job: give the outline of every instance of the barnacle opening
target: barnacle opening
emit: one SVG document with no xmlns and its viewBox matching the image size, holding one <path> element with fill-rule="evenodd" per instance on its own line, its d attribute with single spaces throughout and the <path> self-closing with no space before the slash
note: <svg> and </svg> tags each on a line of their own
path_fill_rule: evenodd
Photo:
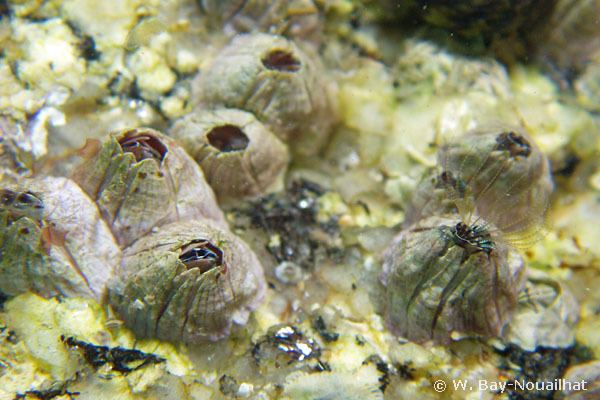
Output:
<svg viewBox="0 0 600 400">
<path fill-rule="evenodd" d="M 229 124 L 213 128 L 208 132 L 207 137 L 209 144 L 222 152 L 232 152 L 245 150 L 249 143 L 249 137 L 237 126 Z"/>
<path fill-rule="evenodd" d="M 524 137 L 514 132 L 510 131 L 511 132 L 504 132 L 498 135 L 496 139 L 497 145 L 497 149 L 501 150 L 505 150 L 509 152 L 510 156 L 514 158 L 518 156 L 527 157 L 531 154 L 531 146 L 528 140 Z"/>
<path fill-rule="evenodd" d="M 9 216 L 9 220 L 13 221 L 23 216 L 27 215 L 38 220 L 42 219 L 41 212 L 43 211 L 44 207 L 43 201 L 35 194 L 28 191 L 18 192 L 8 189 L 0 189 L 0 209 L 8 212 Z"/>
<path fill-rule="evenodd" d="M 198 268 L 202 274 L 203 273 L 207 272 L 223 264 L 223 253 L 221 249 L 207 240 L 201 239 L 193 241 L 182 247 L 182 251 L 179 258 L 184 264 L 188 270 Z"/>
<path fill-rule="evenodd" d="M 301 67 L 301 62 L 290 51 L 277 49 L 275 50 L 271 50 L 266 56 L 262 58 L 262 63 L 267 69 L 280 71 L 283 72 L 297 72 Z"/>
<path fill-rule="evenodd" d="M 452 239 L 455 244 L 465 249 L 469 255 L 479 252 L 483 252 L 489 254 L 494 250 L 495 245 L 488 230 L 483 226 L 474 224 L 468 225 L 462 222 L 459 222 L 451 229 Z"/>
<path fill-rule="evenodd" d="M 139 162 L 145 159 L 154 159 L 160 162 L 162 162 L 168 150 L 166 145 L 158 138 L 149 134 L 139 134 L 137 135 L 129 133 L 119 140 L 119 144 L 124 152 L 128 152 L 133 154 L 137 162 Z"/>
</svg>

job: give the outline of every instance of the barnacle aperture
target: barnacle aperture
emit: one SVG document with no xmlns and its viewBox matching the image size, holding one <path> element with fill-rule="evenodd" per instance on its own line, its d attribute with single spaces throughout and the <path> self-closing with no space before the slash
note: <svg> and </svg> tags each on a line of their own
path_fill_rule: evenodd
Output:
<svg viewBox="0 0 600 400">
<path fill-rule="evenodd" d="M 286 145 L 251 114 L 240 110 L 221 109 L 213 111 L 205 111 L 191 114 L 176 123 L 171 133 L 200 165 L 210 185 L 221 200 L 229 198 L 237 199 L 244 196 L 255 196 L 263 194 L 275 183 L 281 179 L 286 170 L 289 159 L 288 151 Z"/>
<path fill-rule="evenodd" d="M 73 178 L 97 204 L 121 246 L 127 246 L 156 227 L 182 219 L 199 217 L 213 220 L 218 226 L 225 227 L 226 223 L 212 191 L 198 166 L 181 147 L 170 138 L 157 131 L 148 128 L 127 129 L 110 135 L 94 153 L 87 156 L 74 172 Z"/>
<path fill-rule="evenodd" d="M 386 317 L 391 330 L 397 334 L 419 342 L 430 340 L 443 343 L 448 342 L 453 331 L 469 335 L 500 336 L 517 303 L 517 297 L 524 284 L 524 264 L 520 256 L 502 242 L 492 239 L 493 226 L 480 220 L 475 224 L 468 224 L 455 217 L 441 217 L 433 216 L 422 220 L 399 234 L 386 252 L 381 279 L 386 287 Z"/>
<path fill-rule="evenodd" d="M 108 227 L 102 219 L 95 205 L 77 185 L 69 179 L 48 177 L 43 179 L 28 180 L 15 187 L 0 189 L 0 290 L 9 296 L 31 291 L 46 297 L 57 296 L 84 296 L 101 300 L 106 283 L 113 272 L 113 267 L 120 259 L 121 252 Z"/>
<path fill-rule="evenodd" d="M 451 174 L 467 192 L 460 193 L 450 184 L 445 185 L 447 197 L 456 199 L 468 204 L 487 220 L 493 223 L 500 229 L 507 232 L 526 231 L 532 227 L 543 223 L 544 216 L 549 204 L 550 196 L 554 188 L 548 160 L 529 136 L 522 132 L 507 129 L 498 131 L 492 130 L 466 134 L 443 146 L 438 155 L 438 162 L 443 173 Z"/>
<path fill-rule="evenodd" d="M 138 337 L 154 337 L 166 340 L 194 343 L 206 340 L 217 340 L 227 336 L 232 326 L 245 324 L 251 311 L 257 307 L 264 295 L 265 285 L 262 267 L 254 254 L 245 243 L 228 231 L 215 228 L 212 223 L 195 220 L 165 225 L 157 232 L 141 238 L 124 251 L 122 267 L 118 275 L 109 284 L 109 302 L 128 327 L 134 331 Z"/>
<path fill-rule="evenodd" d="M 293 139 L 296 148 L 303 154 L 315 154 L 327 140 L 333 120 L 333 115 L 328 92 L 328 84 L 316 58 L 311 56 L 295 44 L 281 36 L 255 33 L 236 36 L 212 61 L 198 76 L 193 85 L 193 93 L 196 105 L 205 108 L 227 107 L 244 110 L 252 113 L 262 122 L 269 126 L 277 136 L 286 141 Z"/>
</svg>

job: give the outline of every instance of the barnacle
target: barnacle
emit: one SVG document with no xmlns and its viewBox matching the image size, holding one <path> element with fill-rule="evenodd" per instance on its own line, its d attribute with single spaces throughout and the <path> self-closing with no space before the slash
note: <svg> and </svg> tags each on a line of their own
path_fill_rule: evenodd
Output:
<svg viewBox="0 0 600 400">
<path fill-rule="evenodd" d="M 237 198 L 245 196 L 256 196 L 262 194 L 285 173 L 289 157 L 287 147 L 267 128 L 251 114 L 240 110 L 223 109 L 219 110 L 193 113 L 176 123 L 170 132 L 195 160 L 200 164 L 209 183 L 219 198 Z"/>
<path fill-rule="evenodd" d="M 457 206 L 463 214 L 476 209 L 477 213 L 506 233 L 525 233 L 530 234 L 532 230 L 543 224 L 544 218 L 554 186 L 550 172 L 548 160 L 527 134 L 508 129 L 501 129 L 470 133 L 442 146 L 438 155 L 438 160 L 441 170 L 441 174 L 437 184 L 447 189 L 447 196 L 454 199 Z"/>
<path fill-rule="evenodd" d="M 293 1 L 283 0 L 198 0 L 201 10 L 208 16 L 226 26 L 230 26 L 239 32 L 261 31 L 266 32 L 275 32 L 281 34 L 286 34 L 302 38 L 314 38 L 321 28 L 321 21 L 316 7 L 312 0 L 297 0 Z"/>
<path fill-rule="evenodd" d="M 523 349 L 532 351 L 539 347 L 566 348 L 572 346 L 575 340 L 573 328 L 578 319 L 579 306 L 575 298 L 568 288 L 557 281 L 552 279 L 540 271 L 529 270 L 526 287 L 519 299 L 519 306 L 507 329 L 506 336 L 507 341 L 517 344 Z"/>
<path fill-rule="evenodd" d="M 386 310 L 388 324 L 393 332 L 415 341 L 425 341 L 431 339 L 440 342 L 448 342 L 453 331 L 469 335 L 499 336 L 517 304 L 518 295 L 524 284 L 524 263 L 520 256 L 503 242 L 496 239 L 495 228 L 481 219 L 473 223 L 466 223 L 456 216 L 432 217 L 422 220 L 399 234 L 386 252 L 381 279 L 387 289 Z"/>
<path fill-rule="evenodd" d="M 94 204 L 74 182 L 65 178 L 48 178 L 28 181 L 19 186 L 3 188 L 0 193 L 0 290 L 9 295 L 16 295 L 30 290 L 47 297 L 57 295 L 94 297 L 97 301 L 102 297 L 106 283 L 113 272 L 114 261 L 120 259 L 120 251 L 109 229 L 100 216 Z"/>
<path fill-rule="evenodd" d="M 183 149 L 171 139 L 154 130 L 148 128 L 127 129 L 111 135 L 101 145 L 90 141 L 82 151 L 84 159 L 74 172 L 73 178 L 97 204 L 120 245 L 126 246 L 150 231 L 155 227 L 186 218 L 209 218 L 218 226 L 225 227 L 226 223 L 212 191 L 204 179 L 202 171 Z"/>
<path fill-rule="evenodd" d="M 219 54 L 199 76 L 194 83 L 194 94 L 198 105 L 215 108 L 222 106 L 253 112 L 259 120 L 271 127 L 272 131 L 283 140 L 293 140 L 297 151 L 303 154 L 314 154 L 319 150 L 327 139 L 332 122 L 332 111 L 328 93 L 328 87 L 317 60 L 312 57 L 292 42 L 280 36 L 258 33 L 236 36 Z"/>
<path fill-rule="evenodd" d="M 310 374 L 299 372 L 291 374 L 286 381 L 283 399 L 306 400 L 318 399 L 341 400 L 376 400 L 383 399 L 383 395 L 378 386 L 378 381 L 368 374 L 359 370 L 350 372 L 332 372 L 328 371 Z"/>
<path fill-rule="evenodd" d="M 246 323 L 250 312 L 256 308 L 264 295 L 265 283 L 262 268 L 254 253 L 238 238 L 227 231 L 215 228 L 212 223 L 196 221 L 167 224 L 157 232 L 141 238 L 124 251 L 122 267 L 118 275 L 109 284 L 109 302 L 118 314 L 139 337 L 154 337 L 167 340 L 194 343 L 205 340 L 217 340 L 227 336 L 233 324 L 242 325 Z"/>
</svg>

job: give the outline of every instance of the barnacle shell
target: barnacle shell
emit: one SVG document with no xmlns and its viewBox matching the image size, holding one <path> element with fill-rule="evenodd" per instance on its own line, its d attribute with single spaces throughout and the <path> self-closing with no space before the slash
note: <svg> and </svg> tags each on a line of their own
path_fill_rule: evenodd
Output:
<svg viewBox="0 0 600 400">
<path fill-rule="evenodd" d="M 499 336 L 517 304 L 517 297 L 524 284 L 524 263 L 519 255 L 501 242 L 493 242 L 491 251 L 472 246 L 463 246 L 459 244 L 452 232 L 457 223 L 461 222 L 458 217 L 434 217 L 424 219 L 412 227 L 401 232 L 386 251 L 381 279 L 386 288 L 386 311 L 388 324 L 393 332 L 414 341 L 424 341 L 432 339 L 438 342 L 448 342 L 452 331 L 468 334 Z"/>
<path fill-rule="evenodd" d="M 157 131 L 147 128 L 138 128 L 120 131 L 109 136 L 102 145 L 92 143 L 87 145 L 82 151 L 88 153 L 81 164 L 75 171 L 73 178 L 97 204 L 119 243 L 125 247 L 155 227 L 182 219 L 195 218 L 207 218 L 213 221 L 217 226 L 226 227 L 224 217 L 216 202 L 213 192 L 204 179 L 202 171 L 183 149 L 171 139 Z"/>
<path fill-rule="evenodd" d="M 258 33 L 239 35 L 233 39 L 198 77 L 194 83 L 195 103 L 213 108 L 221 106 L 240 109 L 254 113 L 260 121 L 270 126 L 275 134 L 284 140 L 294 140 L 294 150 L 304 154 L 314 154 L 319 150 L 327 139 L 332 121 L 332 113 L 327 85 L 322 72 L 316 61 L 292 42 L 281 36 Z"/>
<path fill-rule="evenodd" d="M 109 302 L 118 314 L 139 337 L 154 337 L 167 340 L 194 343 L 207 339 L 217 340 L 228 335 L 233 324 L 245 325 L 250 312 L 256 308 L 264 295 L 265 285 L 262 267 L 254 254 L 243 241 L 227 231 L 216 228 L 209 222 L 192 221 L 171 224 L 161 228 L 157 233 L 141 238 L 124 251 L 122 267 L 118 276 L 109 283 Z"/>
<path fill-rule="evenodd" d="M 200 165 L 209 183 L 219 198 L 238 198 L 242 196 L 254 196 L 262 194 L 279 178 L 284 174 L 289 160 L 288 148 L 267 128 L 251 114 L 240 110 L 223 109 L 219 110 L 192 113 L 175 124 L 171 133 Z"/>
<path fill-rule="evenodd" d="M 516 344 L 524 350 L 533 351 L 538 347 L 564 348 L 572 346 L 575 340 L 575 333 L 573 328 L 579 317 L 579 307 L 575 298 L 568 288 L 537 270 L 530 270 L 528 274 L 527 286 L 520 300 L 518 310 L 508 326 L 506 334 L 506 340 Z"/>
<path fill-rule="evenodd" d="M 312 0 L 198 0 L 200 7 L 205 14 L 218 22 L 239 32 L 259 31 L 293 35 L 294 37 L 309 38 L 315 38 L 321 27 L 321 22 L 317 8 Z"/>
<path fill-rule="evenodd" d="M 465 198 L 476 208 L 478 213 L 504 231 L 526 230 L 532 226 L 542 223 L 554 186 L 550 172 L 548 160 L 527 134 L 509 129 L 494 129 L 481 132 L 469 133 L 443 146 L 438 155 L 441 170 L 451 173 L 458 186 L 466 189 Z"/>
<path fill-rule="evenodd" d="M 329 371 L 309 374 L 301 372 L 297 372 L 289 375 L 285 384 L 284 399 L 305 400 L 319 399 L 340 400 L 379 400 L 383 399 L 383 395 L 379 388 L 380 383 L 377 379 L 377 375 L 373 376 L 367 372 L 363 372 L 361 367 L 358 371 L 346 372 L 333 372 Z"/>
<path fill-rule="evenodd" d="M 19 175 L 24 175 L 31 169 L 33 161 L 31 138 L 26 135 L 25 129 L 25 124 L 8 114 L 0 114 L 0 180 L 6 177 L 16 178 Z"/>
<path fill-rule="evenodd" d="M 102 296 L 106 283 L 112 274 L 112 266 L 120 259 L 121 253 L 108 227 L 102 219 L 95 205 L 81 189 L 70 179 L 48 177 L 43 179 L 28 181 L 16 187 L 6 187 L 2 189 L 2 198 L 0 207 L 0 291 L 10 295 L 16 295 L 30 290 L 46 297 L 57 295 L 94 297 L 98 301 Z"/>
</svg>

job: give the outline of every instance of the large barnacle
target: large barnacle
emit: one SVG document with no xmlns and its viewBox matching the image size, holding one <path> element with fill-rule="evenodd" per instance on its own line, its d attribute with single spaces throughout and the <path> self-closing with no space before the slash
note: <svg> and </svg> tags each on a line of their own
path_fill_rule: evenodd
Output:
<svg viewBox="0 0 600 400">
<path fill-rule="evenodd" d="M 282 139 L 294 141 L 294 149 L 303 154 L 314 154 L 318 152 L 328 137 L 332 119 L 332 113 L 327 82 L 316 60 L 292 42 L 280 36 L 256 33 L 236 36 L 197 78 L 194 84 L 194 94 L 198 105 L 211 108 L 224 107 L 240 109 L 254 113 L 259 120 L 271 127 L 274 133 Z"/>
<path fill-rule="evenodd" d="M 222 109 L 193 113 L 175 124 L 171 133 L 201 166 L 208 182 L 220 199 L 227 198 L 238 198 L 246 196 L 256 196 L 262 194 L 279 179 L 281 179 L 286 170 L 289 157 L 286 145 L 251 114 L 239 110 Z"/>
<path fill-rule="evenodd" d="M 86 296 L 100 300 L 104 292 L 105 284 L 113 273 L 114 262 L 120 260 L 120 251 L 108 227 L 102 219 L 95 205 L 81 189 L 72 181 L 64 178 L 47 178 L 28 181 L 14 187 L 6 187 L 0 190 L 0 291 L 10 295 L 15 295 L 28 291 L 32 291 L 46 297 L 58 295 L 67 296 Z"/>
<path fill-rule="evenodd" d="M 164 226 L 157 232 L 141 238 L 124 251 L 122 267 L 118 275 L 109 284 L 109 302 L 128 327 L 140 337 L 153 337 L 166 340 L 196 343 L 205 340 L 216 340 L 226 337 L 233 325 L 244 325 L 249 317 L 249 313 L 257 307 L 264 295 L 265 285 L 262 267 L 254 254 L 245 243 L 227 231 L 215 228 L 211 222 L 189 221 Z"/>
<path fill-rule="evenodd" d="M 480 133 L 469 133 L 441 147 L 439 154 L 440 175 L 436 183 L 445 189 L 447 197 L 453 199 L 461 212 L 471 212 L 473 208 L 484 218 L 506 233 L 521 232 L 529 232 L 531 228 L 541 225 L 554 187 L 548 161 L 529 136 L 524 133 L 511 130 L 493 130 Z M 444 174 L 449 178 L 444 180 Z"/>
<path fill-rule="evenodd" d="M 415 341 L 433 340 L 437 342 L 448 342 L 453 331 L 468 335 L 500 336 L 517 304 L 518 295 L 524 284 L 524 264 L 520 256 L 501 241 L 496 239 L 495 228 L 481 219 L 474 223 L 467 223 L 456 217 L 429 217 L 401 232 L 386 252 L 381 279 L 387 288 L 386 303 L 386 315 L 391 331 Z"/>
<path fill-rule="evenodd" d="M 253 31 L 272 32 L 294 36 L 294 37 L 316 39 L 320 30 L 322 21 L 319 15 L 318 10 L 312 0 L 297 0 L 293 1 L 285 0 L 198 0 L 201 10 L 214 21 L 226 27 L 230 27 L 239 32 L 249 32 Z"/>
<path fill-rule="evenodd" d="M 125 130 L 111 135 L 100 145 L 89 145 L 81 151 L 87 154 L 83 161 L 74 172 L 73 177 L 96 203 L 120 244 L 125 247 L 158 226 L 188 218 L 207 218 L 224 228 L 226 224 L 211 189 L 204 179 L 202 171 L 183 149 L 171 139 L 154 130 L 147 128 Z"/>
</svg>

